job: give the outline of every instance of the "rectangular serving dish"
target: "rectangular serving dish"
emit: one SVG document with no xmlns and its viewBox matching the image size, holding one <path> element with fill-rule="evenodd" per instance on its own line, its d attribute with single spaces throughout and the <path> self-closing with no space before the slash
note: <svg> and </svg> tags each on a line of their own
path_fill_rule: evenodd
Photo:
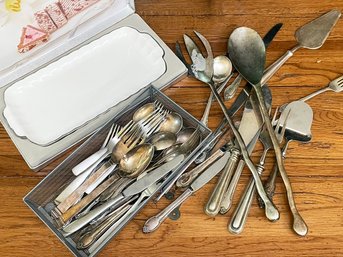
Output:
<svg viewBox="0 0 343 257">
<path fill-rule="evenodd" d="M 74 177 L 70 169 L 94 152 L 98 150 L 106 136 L 111 125 L 115 122 L 122 123 L 128 121 L 128 117 L 132 117 L 133 111 L 148 102 L 152 102 L 156 100 L 160 102 L 168 109 L 179 113 L 183 118 L 185 127 L 198 127 L 202 137 L 202 141 L 194 151 L 173 171 L 174 175 L 187 168 L 185 165 L 188 165 L 190 160 L 204 147 L 211 138 L 211 131 L 205 127 L 200 122 L 157 89 L 152 86 L 144 90 L 144 91 L 130 103 L 125 106 L 125 110 L 117 114 L 78 148 L 32 190 L 23 200 L 35 213 L 55 234 L 68 248 L 75 256 L 82 257 L 94 256 L 98 254 L 103 247 L 137 214 L 153 196 L 143 201 L 140 205 L 138 209 L 129 216 L 114 230 L 109 233 L 102 236 L 104 239 L 101 244 L 91 246 L 87 251 L 78 250 L 72 237 L 64 237 L 62 233 L 56 229 L 49 214 L 51 204 L 55 198 L 61 191 L 66 183 L 70 182 Z M 157 191 L 165 185 L 167 180 L 159 186 Z M 171 179 L 173 174 L 167 178 Z"/>
<path fill-rule="evenodd" d="M 4 91 L 19 80 L 16 79 L 0 89 L 0 119 L 5 129 L 30 168 L 36 171 L 40 169 L 55 159 L 68 149 L 81 141 L 95 131 L 132 102 L 139 92 L 135 93 L 119 103 L 114 103 L 112 108 L 98 116 L 68 135 L 50 145 L 44 146 L 36 144 L 25 138 L 20 137 L 16 135 L 7 122 L 3 112 L 5 107 L 4 96 Z M 168 47 L 156 34 L 142 19 L 138 14 L 132 14 L 119 22 L 100 32 L 91 38 L 60 55 L 55 61 L 89 43 L 121 27 L 131 27 L 142 33 L 147 33 L 158 43 L 164 52 L 163 59 L 166 65 L 166 69 L 163 75 L 150 84 L 159 89 L 164 89 L 184 76 L 187 72 L 186 68 L 182 63 Z M 51 61 L 40 67 L 41 68 L 53 62 Z M 28 76 L 33 72 L 29 72 L 24 77 Z"/>
</svg>

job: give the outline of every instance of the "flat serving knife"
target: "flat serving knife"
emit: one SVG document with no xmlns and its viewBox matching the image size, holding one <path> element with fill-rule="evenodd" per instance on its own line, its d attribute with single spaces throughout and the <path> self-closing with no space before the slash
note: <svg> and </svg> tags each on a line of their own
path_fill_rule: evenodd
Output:
<svg viewBox="0 0 343 257">
<path fill-rule="evenodd" d="M 184 159 L 184 155 L 179 155 L 172 160 L 151 171 L 142 178 L 137 180 L 125 189 L 116 197 L 109 199 L 108 201 L 91 211 L 86 215 L 80 218 L 69 224 L 63 228 L 63 232 L 68 235 L 69 235 L 77 231 L 86 225 L 99 215 L 111 208 L 122 202 L 124 199 L 142 192 L 147 188 L 155 183 L 166 175 L 172 170 L 180 164 Z"/>
<path fill-rule="evenodd" d="M 226 152 L 224 155 L 208 168 L 194 180 L 190 186 L 175 200 L 158 214 L 148 219 L 145 224 L 143 228 L 143 233 L 149 233 L 155 231 L 163 222 L 169 215 L 172 211 L 178 207 L 196 191 L 203 187 L 207 183 L 222 170 L 226 163 L 229 155 L 230 157 L 230 152 Z"/>
</svg>

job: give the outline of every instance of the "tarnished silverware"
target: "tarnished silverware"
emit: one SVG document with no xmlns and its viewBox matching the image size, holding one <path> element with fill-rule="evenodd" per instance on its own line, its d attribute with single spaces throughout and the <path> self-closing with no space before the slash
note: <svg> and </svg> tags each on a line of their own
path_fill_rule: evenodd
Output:
<svg viewBox="0 0 343 257">
<path fill-rule="evenodd" d="M 147 174 L 142 178 L 136 181 L 129 186 L 125 189 L 120 194 L 115 197 L 110 199 L 98 207 L 92 210 L 86 215 L 77 220 L 72 222 L 63 228 L 64 235 L 69 235 L 75 232 L 86 225 L 95 218 L 100 215 L 108 209 L 112 208 L 122 201 L 126 198 L 142 192 L 144 190 L 155 183 L 166 175 L 183 161 L 184 157 L 185 156 L 181 155 L 168 162 L 164 164 L 152 171 Z"/>
<path fill-rule="evenodd" d="M 239 128 L 238 129 L 241 134 L 244 141 L 248 145 L 247 150 L 250 155 L 256 144 L 260 131 L 263 125 L 263 119 L 259 111 L 259 107 L 257 101 L 256 96 L 253 92 L 249 99 L 246 103 Z M 222 214 L 226 213 L 230 209 L 234 193 L 236 189 L 237 185 L 245 164 L 244 160 L 240 160 L 234 173 L 229 183 L 224 190 L 226 190 L 218 205 L 221 207 L 216 209 Z M 268 86 L 264 86 L 263 90 L 266 106 L 270 109 L 272 100 L 272 96 Z M 231 174 L 234 171 L 230 171 Z M 234 169 L 234 167 L 231 168 Z"/>
<path fill-rule="evenodd" d="M 251 178 L 245 189 L 243 194 L 228 225 L 228 229 L 230 233 L 238 234 L 242 232 L 248 215 L 249 211 L 255 192 L 255 184 L 253 179 Z M 268 152 L 272 147 L 272 143 L 269 136 L 268 132 L 265 126 L 260 135 L 260 140 L 264 148 L 259 164 L 257 165 L 257 169 L 260 175 L 261 175 L 264 169 L 264 163 Z M 279 131 L 280 127 L 280 122 L 277 122 L 276 126 L 275 131 Z M 276 119 L 277 111 L 276 109 L 273 119 L 273 125 Z M 283 135 L 285 131 L 285 126 L 283 126 L 280 134 Z"/>
<path fill-rule="evenodd" d="M 298 101 L 307 101 L 320 94 L 328 91 L 332 91 L 338 93 L 343 91 L 343 76 L 341 76 L 333 80 L 325 87 L 306 96 L 299 99 Z M 279 110 L 281 112 L 285 109 L 288 104 L 287 102 L 286 104 L 282 105 Z"/>
<path fill-rule="evenodd" d="M 335 25 L 340 17 L 342 13 L 338 10 L 333 10 L 329 12 L 310 22 L 299 28 L 295 33 L 295 37 L 298 44 L 294 47 L 286 52 L 286 53 L 270 66 L 268 68 L 266 75 L 268 78 L 272 77 L 275 73 L 295 52 L 301 48 L 313 49 L 317 49 L 321 47 L 324 43 Z"/>
<path fill-rule="evenodd" d="M 196 74 L 197 79 L 209 85 L 217 100 L 224 114 L 241 150 L 244 159 L 247 165 L 253 174 L 254 178 L 256 181 L 258 191 L 265 203 L 266 208 L 265 209 L 266 216 L 268 219 L 273 221 L 279 219 L 279 213 L 277 209 L 274 204 L 270 201 L 265 192 L 260 178 L 256 169 L 253 163 L 250 158 L 243 140 L 240 134 L 234 125 L 227 111 L 225 104 L 216 90 L 213 84 L 212 78 L 213 72 L 213 56 L 211 48 L 209 43 L 206 38 L 199 33 L 195 32 L 196 34 L 204 45 L 207 52 L 206 65 L 205 70 L 197 70 Z M 184 37 L 188 40 L 192 40 L 188 37 Z"/>
<path fill-rule="evenodd" d="M 224 94 L 224 100 L 226 101 L 232 98 L 237 90 L 241 82 L 242 78 L 243 77 L 239 74 L 238 74 L 234 81 L 225 89 Z M 271 28 L 263 38 L 263 42 L 264 42 L 266 48 L 268 48 L 268 47 L 271 42 L 283 25 L 282 23 L 278 23 Z M 229 53 L 229 48 L 228 51 Z"/>
<path fill-rule="evenodd" d="M 220 148 L 215 152 L 207 159 L 202 163 L 191 170 L 187 172 L 182 174 L 177 181 L 176 184 L 177 187 L 186 187 L 190 185 L 194 180 L 197 176 L 198 176 L 206 169 L 212 165 L 220 158 L 225 155 L 226 149 L 222 148 Z M 229 158 L 230 154 L 229 155 L 228 153 L 226 158 Z"/>
<path fill-rule="evenodd" d="M 211 180 L 215 175 L 219 173 L 224 166 L 226 162 L 225 155 L 224 155 L 212 166 L 206 170 L 194 180 L 190 186 L 184 191 L 182 195 L 181 195 L 162 211 L 156 215 L 148 219 L 145 223 L 143 230 L 144 233 L 149 233 L 155 231 L 162 223 L 174 209 L 181 205 L 188 197 L 201 188 Z M 214 167 L 217 165 L 222 167 Z"/>
<path fill-rule="evenodd" d="M 312 110 L 310 106 L 304 102 L 300 101 L 296 101 L 289 104 L 281 114 L 279 119 L 281 123 L 285 127 L 285 131 L 284 135 L 286 142 L 282 150 L 282 154 L 284 158 L 289 144 L 291 141 L 308 142 L 311 140 L 311 127 L 313 118 L 313 114 Z M 275 181 L 277 176 L 278 170 L 275 165 L 265 185 L 266 191 L 268 195 L 272 200 L 275 190 Z M 262 206 L 261 202 L 259 206 Z"/>
</svg>

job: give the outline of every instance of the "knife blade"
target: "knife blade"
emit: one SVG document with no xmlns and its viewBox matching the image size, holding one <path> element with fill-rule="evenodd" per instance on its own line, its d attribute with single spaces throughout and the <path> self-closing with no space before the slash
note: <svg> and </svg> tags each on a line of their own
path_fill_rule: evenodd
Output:
<svg viewBox="0 0 343 257">
<path fill-rule="evenodd" d="M 192 182 L 192 183 L 180 196 L 164 209 L 156 215 L 148 219 L 145 223 L 143 229 L 143 233 L 149 233 L 154 231 L 158 228 L 174 209 L 181 205 L 191 195 L 196 191 L 203 187 L 207 183 L 216 175 L 222 170 L 226 163 L 229 156 L 230 156 L 230 152 L 226 152 L 224 155 L 208 168 Z"/>
<path fill-rule="evenodd" d="M 141 192 L 162 178 L 181 163 L 184 159 L 184 155 L 179 155 L 172 160 L 151 171 L 146 175 L 142 178 L 137 180 L 125 189 L 124 188 L 123 192 L 116 197 L 110 199 L 106 202 L 98 207 L 89 212 L 88 214 L 73 222 L 63 228 L 63 232 L 67 235 L 69 235 L 77 231 L 86 225 L 95 218 L 99 215 L 106 211 L 107 209 L 112 208 L 126 199 L 131 196 Z"/>
</svg>

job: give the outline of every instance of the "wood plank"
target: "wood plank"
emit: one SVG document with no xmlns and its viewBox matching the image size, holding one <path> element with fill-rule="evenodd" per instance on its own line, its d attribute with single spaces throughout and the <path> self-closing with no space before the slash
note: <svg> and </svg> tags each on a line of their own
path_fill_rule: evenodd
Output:
<svg viewBox="0 0 343 257">
<path fill-rule="evenodd" d="M 291 143 L 285 164 L 294 190 L 297 206 L 309 226 L 309 235 L 301 239 L 291 231 L 291 219 L 281 179 L 277 179 L 277 191 L 274 200 L 281 214 L 281 219 L 275 223 L 268 222 L 254 200 L 244 232 L 240 235 L 232 235 L 227 232 L 227 223 L 232 214 L 232 209 L 227 215 L 210 218 L 203 213 L 203 208 L 216 182 L 215 178 L 187 201 L 181 208 L 181 218 L 177 221 L 167 220 L 158 231 L 148 235 L 142 234 L 141 229 L 146 219 L 163 209 L 169 203 L 165 198 L 157 204 L 149 203 L 122 232 L 106 246 L 99 256 L 150 256 L 301 256 L 343 256 L 343 209 L 342 205 L 343 197 L 343 142 L 342 138 L 343 124 L 343 111 L 340 104 L 343 100 L 343 94 L 328 92 L 308 101 L 314 112 L 314 119 L 312 129 L 313 139 L 307 144 Z M 254 28 L 263 36 L 275 23 L 282 22 L 284 25 L 268 49 L 267 56 L 267 66 L 296 44 L 293 34 L 298 27 L 334 8 L 343 9 L 343 0 L 308 0 L 262 1 L 243 0 L 219 1 L 197 0 L 191 1 L 179 0 L 169 1 L 147 0 L 136 0 L 136 10 L 167 44 L 172 50 L 177 40 L 181 42 L 183 33 L 191 34 L 195 28 L 209 39 L 215 55 L 225 54 L 227 50 L 227 40 L 231 32 L 238 26 L 248 26 Z M 4 129 L 0 125 L 0 192 L 1 196 L 0 213 L 0 256 L 13 257 L 42 256 L 53 257 L 72 255 L 22 201 L 23 197 L 69 154 L 68 153 L 38 173 L 31 172 Z M 339 21 L 325 44 L 318 50 L 301 49 L 281 68 L 269 82 L 273 97 L 273 108 L 306 95 L 325 86 L 331 81 L 342 74 L 343 66 L 343 22 Z M 197 118 L 201 117 L 210 91 L 207 86 L 191 78 L 186 78 L 164 92 Z M 209 125 L 213 130 L 224 117 L 217 103 L 213 103 Z M 239 182 L 233 205 L 236 206 L 240 196 L 251 175 L 245 167 Z M 271 150 L 267 158 L 263 178 L 266 179 L 274 163 L 273 154 Z M 252 156 L 253 160 L 257 162 L 262 152 L 262 146 L 258 144 Z M 225 103 L 229 107 L 234 99 Z M 240 118 L 239 113 L 234 120 Z"/>
</svg>

